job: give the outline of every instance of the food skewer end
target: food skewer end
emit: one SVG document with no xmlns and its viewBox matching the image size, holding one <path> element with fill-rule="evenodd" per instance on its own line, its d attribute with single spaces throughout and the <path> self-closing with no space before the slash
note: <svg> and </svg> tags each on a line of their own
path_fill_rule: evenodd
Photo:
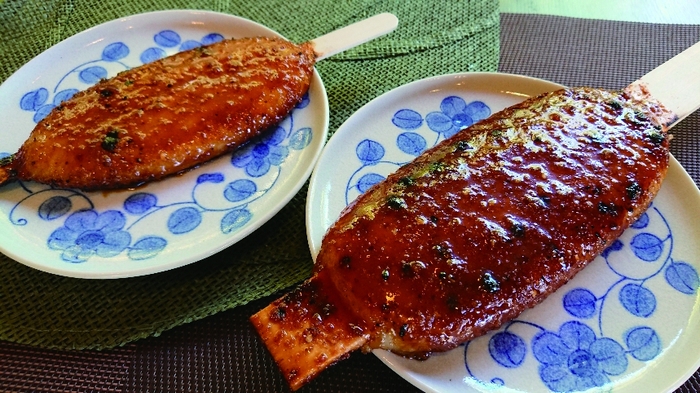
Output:
<svg viewBox="0 0 700 393">
<path fill-rule="evenodd" d="M 251 321 L 279 367 L 292 390 L 296 390 L 308 382 L 327 367 L 347 357 L 349 353 L 362 347 L 369 338 L 358 325 L 353 323 L 327 285 L 324 285 L 324 280 L 317 275 L 310 279 L 293 291 L 275 301 L 251 317 Z"/>
</svg>

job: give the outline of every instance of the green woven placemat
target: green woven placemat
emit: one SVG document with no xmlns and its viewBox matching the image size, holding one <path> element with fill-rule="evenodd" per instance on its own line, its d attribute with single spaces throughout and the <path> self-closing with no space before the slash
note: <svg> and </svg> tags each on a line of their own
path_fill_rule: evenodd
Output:
<svg viewBox="0 0 700 393">
<path fill-rule="evenodd" d="M 56 1 L 48 0 L 7 0 L 0 3 L 0 81 L 4 81 L 22 65 L 55 43 L 97 24 L 132 14 L 163 9 L 203 9 L 238 15 L 266 25 L 294 41 L 301 42 L 380 12 L 392 12 L 400 18 L 399 28 L 392 34 L 320 63 L 317 67 L 328 91 L 331 114 L 330 131 L 334 130 L 359 107 L 380 94 L 403 84 L 429 76 L 466 71 L 496 71 L 498 63 L 499 43 L 498 0 L 355 0 L 349 1 L 327 0 L 302 1 L 286 0 L 225 1 L 147 0 Z M 179 269 L 142 277 L 114 280 L 83 280 L 60 277 L 30 269 L 0 254 L 0 339 L 52 348 L 108 348 L 160 333 L 173 327 L 231 308 L 291 286 L 310 276 L 312 264 L 304 229 L 305 187 L 280 213 L 248 238 L 212 257 Z"/>
</svg>

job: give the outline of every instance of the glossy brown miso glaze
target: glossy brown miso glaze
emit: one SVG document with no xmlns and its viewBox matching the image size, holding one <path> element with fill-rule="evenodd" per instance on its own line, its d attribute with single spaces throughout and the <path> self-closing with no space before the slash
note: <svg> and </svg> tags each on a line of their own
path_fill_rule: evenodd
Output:
<svg viewBox="0 0 700 393">
<path fill-rule="evenodd" d="M 334 292 L 336 313 L 356 325 L 357 337 L 366 340 L 362 349 L 384 348 L 400 354 L 421 357 L 435 351 L 445 351 L 495 328 L 543 300 L 572 277 L 606 247 L 646 209 L 660 187 L 668 165 L 668 137 L 658 118 L 669 114 L 653 101 L 636 102 L 624 93 L 581 88 L 563 90 L 525 101 L 465 130 L 428 151 L 358 198 L 341 216 L 324 237 L 312 282 L 319 282 L 326 292 Z M 275 359 L 286 356 L 283 349 L 274 348 L 274 341 L 265 339 L 265 330 L 286 329 L 285 320 L 280 326 L 257 325 Z"/>
<path fill-rule="evenodd" d="M 309 88 L 315 59 L 311 45 L 296 45 L 282 39 L 246 38 L 235 40 L 225 40 L 209 46 L 192 49 L 121 73 L 111 79 L 102 81 L 62 103 L 40 122 L 14 157 L 13 162 L 0 170 L 0 183 L 15 177 L 24 180 L 33 180 L 62 187 L 97 189 L 131 186 L 183 171 L 240 146 L 286 117 Z"/>
</svg>

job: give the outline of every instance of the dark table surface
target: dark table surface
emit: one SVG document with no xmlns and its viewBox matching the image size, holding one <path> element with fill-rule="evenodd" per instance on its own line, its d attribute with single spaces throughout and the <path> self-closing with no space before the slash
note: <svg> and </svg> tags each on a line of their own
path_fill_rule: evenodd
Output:
<svg viewBox="0 0 700 393">
<path fill-rule="evenodd" d="M 0 390 L 11 392 L 60 392 L 283 392 L 288 390 L 281 376 L 248 322 L 248 317 L 273 299 L 267 298 L 168 331 L 160 336 L 141 340 L 117 349 L 101 351 L 76 351 L 50 350 L 0 341 Z M 700 26 L 633 23 L 533 15 L 501 14 L 501 55 L 499 71 L 538 77 L 571 86 L 582 85 L 610 88 L 621 88 L 700 39 Z M 348 359 L 332 367 L 304 388 L 301 392 L 406 392 L 418 390 L 381 363 L 375 356 L 355 353 Z M 675 128 L 672 152 L 690 174 L 696 183 L 700 183 L 700 114 L 696 112 Z M 677 392 L 700 392 L 700 373 L 696 372 Z"/>
</svg>

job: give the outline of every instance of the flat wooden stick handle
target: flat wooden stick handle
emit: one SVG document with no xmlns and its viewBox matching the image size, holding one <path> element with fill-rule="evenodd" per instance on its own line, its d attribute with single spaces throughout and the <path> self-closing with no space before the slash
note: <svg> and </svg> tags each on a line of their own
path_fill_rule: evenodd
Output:
<svg viewBox="0 0 700 393">
<path fill-rule="evenodd" d="M 646 87 L 651 95 L 677 116 L 671 125 L 676 123 L 700 108 L 700 41 L 645 75 L 633 84 L 641 84 Z"/>
<path fill-rule="evenodd" d="M 398 18 L 394 15 L 390 13 L 382 13 L 352 24 L 319 37 L 310 41 L 314 48 L 317 62 L 321 60 L 362 44 L 391 32 L 398 26 Z"/>
</svg>

